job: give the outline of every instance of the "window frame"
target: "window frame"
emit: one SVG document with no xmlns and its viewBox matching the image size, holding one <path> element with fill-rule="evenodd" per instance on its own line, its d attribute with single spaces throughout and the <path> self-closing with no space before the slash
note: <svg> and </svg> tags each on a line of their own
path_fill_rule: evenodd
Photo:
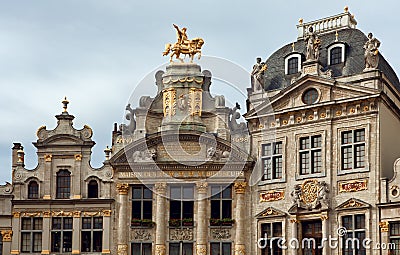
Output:
<svg viewBox="0 0 400 255">
<path fill-rule="evenodd" d="M 233 219 L 233 189 L 232 185 L 220 184 L 211 184 L 210 187 L 211 196 L 210 199 L 210 221 L 211 219 L 218 220 L 229 219 Z M 213 202 L 215 202 L 219 203 L 219 213 L 218 211 L 219 217 L 213 217 Z M 229 212 L 230 216 L 228 217 L 224 217 L 224 208 L 227 206 L 224 206 L 225 202 L 226 202 L 230 203 Z M 224 198 L 224 192 L 228 189 L 230 189 L 230 197 Z M 220 191 L 216 194 L 213 194 L 213 189 L 217 189 Z M 229 226 L 233 225 L 228 223 L 227 225 Z"/>
<path fill-rule="evenodd" d="M 81 226 L 80 236 L 81 238 L 81 252 L 97 252 L 101 252 L 103 247 L 103 239 L 104 225 L 104 221 L 103 217 L 99 216 L 101 217 L 82 217 Z M 84 232 L 86 232 L 90 233 L 90 244 L 89 251 L 86 250 L 84 251 L 83 243 Z M 101 240 L 100 238 L 101 245 L 99 250 L 95 250 L 94 247 L 95 246 L 94 237 L 95 233 L 101 233 Z M 84 219 L 90 219 L 90 228 L 84 228 Z M 101 228 L 95 228 L 95 219 L 101 219 Z"/>
<path fill-rule="evenodd" d="M 99 181 L 96 179 L 90 179 L 87 183 L 87 198 L 99 198 L 100 196 L 100 190 L 99 186 L 100 188 Z M 96 182 L 96 196 L 92 196 L 91 194 L 93 191 L 91 190 L 91 186 L 95 186 L 90 184 L 94 182 Z"/>
<path fill-rule="evenodd" d="M 153 200 L 154 194 L 151 188 L 145 185 L 132 185 L 130 190 L 132 191 L 131 197 L 130 200 L 132 206 L 130 207 L 132 208 L 131 213 L 131 222 L 134 220 L 141 220 L 139 221 L 148 220 L 152 220 L 153 210 Z M 132 205 L 135 203 L 140 203 L 140 217 L 134 217 L 134 211 L 136 207 Z M 149 217 L 145 217 L 144 208 L 144 204 L 150 202 L 151 213 L 145 213 L 149 215 Z M 141 198 L 134 198 L 134 189 L 139 189 L 140 187 L 141 193 Z M 145 198 L 145 190 L 149 190 L 151 194 L 151 198 Z M 143 226 L 142 222 L 140 225 Z"/>
<path fill-rule="evenodd" d="M 353 226 L 352 229 L 350 229 L 346 228 L 346 235 L 342 236 L 340 239 L 341 246 L 340 244 L 341 249 L 339 253 L 342 255 L 345 255 L 346 250 L 346 244 L 345 237 L 350 233 L 354 236 L 351 238 L 355 238 L 355 234 L 363 232 L 364 234 L 364 240 L 368 238 L 368 233 L 369 229 L 368 228 L 368 224 L 369 220 L 366 213 L 364 212 L 356 212 L 358 211 L 350 213 L 339 215 L 340 219 L 340 227 L 344 228 L 343 219 L 345 217 L 352 217 L 351 222 Z M 356 216 L 363 216 L 364 218 L 364 228 L 356 228 L 355 219 Z M 348 254 L 351 255 L 358 255 L 359 253 L 358 251 L 356 254 L 356 249 L 353 249 L 353 247 L 349 247 L 353 254 Z M 365 251 L 364 255 L 368 253 L 366 248 Z M 362 242 L 360 242 L 360 247 L 362 247 Z"/>
<path fill-rule="evenodd" d="M 287 138 L 286 136 L 284 137 L 280 137 L 273 140 L 269 140 L 261 141 L 258 143 L 259 153 L 259 158 L 261 159 L 260 170 L 259 170 L 261 174 L 260 180 L 258 184 L 260 186 L 272 183 L 282 183 L 286 182 L 286 152 Z M 264 174 L 264 166 L 263 159 L 265 159 L 269 157 L 272 157 L 272 155 L 268 156 L 264 156 L 263 154 L 264 150 L 264 146 L 268 145 L 269 144 L 273 144 L 276 143 L 282 143 L 282 148 L 281 154 L 276 154 L 276 157 L 282 156 L 282 177 L 278 179 L 265 179 L 263 178 Z"/>
<path fill-rule="evenodd" d="M 367 223 L 370 221 L 370 210 L 371 209 L 368 208 L 364 209 L 360 209 L 342 210 L 338 211 L 337 217 L 338 221 L 338 228 L 342 227 L 343 225 L 343 217 L 347 216 L 356 215 L 364 215 L 365 217 L 365 238 L 371 238 L 370 233 L 370 224 Z M 345 243 L 343 243 L 343 238 L 339 238 L 339 250 L 338 254 L 342 255 L 345 245 Z"/>
<path fill-rule="evenodd" d="M 51 220 L 50 240 L 50 242 L 51 252 L 60 254 L 65 253 L 70 253 L 72 252 L 73 242 L 73 217 L 52 217 Z M 53 251 L 54 245 L 53 241 L 54 243 L 53 237 L 57 232 L 60 232 L 60 248 L 59 246 L 60 251 Z M 64 240 L 65 236 L 67 233 L 71 235 L 71 247 L 69 247 L 70 250 L 65 251 L 63 250 L 67 248 L 65 247 L 64 246 Z M 61 219 L 61 224 L 60 229 L 54 229 L 54 220 L 56 219 Z M 65 228 L 65 220 L 67 219 L 71 220 L 71 228 Z"/>
<path fill-rule="evenodd" d="M 270 230 L 269 232 L 273 234 L 271 235 L 267 234 L 267 247 L 266 247 L 262 249 L 259 246 L 258 250 L 259 250 L 261 255 L 263 254 L 265 248 L 266 249 L 270 249 L 270 252 L 266 250 L 267 254 L 276 254 L 274 253 L 273 252 L 273 248 L 271 249 L 268 244 L 270 243 L 271 239 L 277 240 L 278 243 L 281 238 L 281 240 L 285 238 L 285 225 L 284 221 L 280 220 L 273 220 L 271 221 L 266 221 L 260 222 L 259 227 L 260 238 L 265 238 L 263 231 L 263 225 L 270 225 Z M 274 233 L 274 225 L 276 224 L 280 224 L 281 228 L 281 231 L 280 236 L 275 236 Z M 284 250 L 282 248 L 280 252 L 280 254 L 284 254 Z M 274 238 L 279 238 L 277 239 Z"/>
<path fill-rule="evenodd" d="M 194 191 L 194 185 L 190 184 L 192 185 L 170 185 L 169 188 L 169 193 L 170 197 L 169 202 L 170 209 L 169 210 L 169 221 L 170 221 L 169 227 L 178 227 L 189 226 L 193 226 L 194 222 Z M 180 205 L 180 218 L 173 218 L 171 217 L 172 213 L 172 208 L 176 208 L 171 204 L 179 201 Z M 173 199 L 172 190 L 175 188 L 180 188 L 180 198 L 176 199 Z M 188 205 L 192 206 L 191 207 L 191 217 L 184 217 L 185 215 L 185 211 L 187 210 L 183 209 Z M 184 191 L 185 188 L 190 188 L 191 190 L 191 198 L 185 198 Z M 185 219 L 192 219 L 192 221 L 191 225 L 189 224 L 185 225 L 183 221 Z M 174 220 L 179 220 L 179 226 L 174 226 L 170 223 Z"/>
<path fill-rule="evenodd" d="M 40 195 L 40 189 L 39 182 L 37 180 L 33 179 L 34 180 L 29 180 L 27 187 L 28 194 L 27 194 L 28 199 L 39 199 Z M 36 193 L 32 193 L 31 190 L 32 185 L 31 187 L 31 185 L 32 183 L 36 183 L 37 187 L 36 185 Z M 37 196 L 32 196 L 34 194 Z"/>
<path fill-rule="evenodd" d="M 318 135 L 304 136 L 300 137 L 299 140 L 300 145 L 299 146 L 299 152 L 298 150 L 299 156 L 299 174 L 303 176 L 305 176 L 322 173 L 322 135 L 320 134 L 316 134 Z M 309 155 L 308 158 L 308 167 L 307 172 L 303 173 L 302 172 L 303 168 L 302 159 L 302 155 Z M 320 162 L 319 167 L 318 165 L 320 171 L 316 173 L 316 169 L 314 169 L 315 158 L 314 154 L 315 152 L 319 152 L 320 153 L 319 158 L 321 160 L 317 161 Z M 320 147 L 313 147 L 314 141 L 312 140 L 318 138 L 321 140 L 317 143 L 319 143 Z M 308 148 L 302 148 L 302 141 L 307 139 L 308 141 Z"/>
<path fill-rule="evenodd" d="M 228 250 L 230 255 L 232 254 L 232 249 L 233 247 L 232 242 L 226 241 L 210 241 L 210 255 L 214 255 L 212 252 L 212 247 L 213 245 L 217 245 L 219 246 L 219 250 L 218 254 L 215 254 L 216 255 L 220 254 L 224 254 L 223 251 L 224 248 L 223 245 L 229 244 L 230 248 Z"/>
<path fill-rule="evenodd" d="M 142 255 L 147 255 L 143 253 L 143 245 L 150 245 L 150 253 L 149 255 L 152 255 L 152 250 L 153 246 L 151 242 L 131 242 L 131 255 L 133 255 L 134 250 L 133 246 L 136 245 L 140 245 L 140 247 L 139 254 Z"/>
<path fill-rule="evenodd" d="M 391 251 L 395 251 L 394 255 L 395 254 L 398 252 L 400 252 L 400 221 L 393 221 L 389 222 L 389 244 L 395 244 L 395 249 L 396 250 L 390 249 L 394 247 L 391 245 L 388 250 L 391 252 Z M 396 235 L 392 234 L 392 227 L 394 226 L 397 225 L 398 227 L 397 231 L 398 229 L 399 234 Z"/>
<path fill-rule="evenodd" d="M 30 253 L 28 254 L 35 253 L 39 253 L 42 251 L 43 239 L 43 218 L 41 217 L 22 217 L 21 220 L 21 228 L 20 226 L 21 236 L 20 247 L 21 253 Z M 27 251 L 23 248 L 24 246 L 24 235 L 26 235 L 27 233 L 30 237 L 30 240 L 28 244 L 30 247 L 29 251 Z M 40 249 L 36 250 L 35 247 L 35 234 L 38 234 L 40 237 Z M 29 220 L 30 222 L 30 229 L 24 229 L 24 220 Z M 35 220 L 41 220 L 41 225 L 40 229 L 35 229 L 36 223 L 35 225 Z"/>
<path fill-rule="evenodd" d="M 271 181 L 280 180 L 284 178 L 283 163 L 283 147 L 284 145 L 282 141 L 274 141 L 276 142 L 265 143 L 261 144 L 261 159 L 262 181 Z M 270 173 L 266 173 L 265 166 L 265 161 L 266 161 L 269 160 L 270 167 L 269 169 Z M 278 173 L 277 169 L 276 160 L 280 160 L 280 176 L 279 178 L 277 173 Z M 270 151 L 268 155 L 265 151 L 268 146 L 270 147 Z M 275 152 L 277 151 L 277 145 L 281 146 L 280 147 L 280 151 L 279 153 Z"/>
<path fill-rule="evenodd" d="M 66 169 L 60 169 L 56 174 L 56 199 L 70 199 L 71 197 L 72 175 L 71 171 L 70 171 Z M 69 175 L 61 175 L 61 173 L 69 173 Z M 63 185 L 60 186 L 61 182 L 61 180 Z"/>
<path fill-rule="evenodd" d="M 183 249 L 184 247 L 182 246 L 189 246 L 189 244 L 191 245 L 192 253 L 193 255 L 195 250 L 194 247 L 194 242 L 190 242 L 182 241 L 178 242 L 174 241 L 172 242 L 170 242 L 169 245 L 168 250 L 168 254 L 172 254 L 171 251 L 171 244 L 175 245 L 178 244 L 179 246 L 179 255 L 183 255 Z"/>
<path fill-rule="evenodd" d="M 346 44 L 342 42 L 336 42 L 328 47 L 327 52 L 328 50 L 328 66 L 333 65 L 341 64 L 341 63 L 345 63 L 346 57 Z M 337 47 L 341 48 L 341 62 L 339 63 L 333 64 L 331 62 L 331 51 L 335 48 L 339 48 Z"/>
<path fill-rule="evenodd" d="M 337 171 L 338 175 L 352 174 L 365 172 L 369 172 L 369 146 L 370 128 L 370 124 L 364 124 L 366 125 L 361 125 L 348 127 L 344 128 L 338 128 L 337 131 L 337 150 Z M 358 168 L 346 169 L 342 169 L 343 162 L 342 151 L 342 133 L 344 132 L 353 131 L 353 136 L 355 130 L 362 130 L 360 129 L 364 129 L 365 133 L 364 132 L 365 137 L 364 142 L 365 148 L 364 163 L 364 167 Z M 352 164 L 353 164 L 354 167 L 354 161 Z"/>
<path fill-rule="evenodd" d="M 285 57 L 285 75 L 293 75 L 297 74 L 301 71 L 302 63 L 302 55 L 299 53 L 292 53 Z M 293 58 L 297 58 L 298 64 L 298 69 L 296 73 L 293 73 L 289 74 L 289 60 Z"/>
</svg>

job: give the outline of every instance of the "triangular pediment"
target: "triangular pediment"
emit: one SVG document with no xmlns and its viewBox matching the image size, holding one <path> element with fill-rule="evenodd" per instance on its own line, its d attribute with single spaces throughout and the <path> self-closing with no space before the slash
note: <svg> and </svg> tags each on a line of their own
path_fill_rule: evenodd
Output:
<svg viewBox="0 0 400 255">
<path fill-rule="evenodd" d="M 255 107 L 245 115 L 246 118 L 250 118 L 265 115 L 274 114 L 288 110 L 292 111 L 298 109 L 322 106 L 332 102 L 339 103 L 342 101 L 350 100 L 354 100 L 379 93 L 377 90 L 350 84 L 339 83 L 332 79 L 328 79 L 319 77 L 306 75 L 291 85 L 283 89 L 276 94 Z M 315 103 L 308 105 L 303 101 L 303 94 L 310 89 L 315 89 L 317 93 L 317 98 Z"/>
<path fill-rule="evenodd" d="M 339 210 L 351 210 L 365 208 L 369 208 L 370 206 L 369 204 L 361 200 L 354 198 L 352 198 L 339 205 L 336 209 Z"/>
<path fill-rule="evenodd" d="M 256 218 L 260 219 L 263 218 L 280 217 L 283 217 L 287 215 L 283 212 L 275 208 L 271 207 L 268 207 L 265 209 L 260 213 L 256 215 Z"/>
</svg>

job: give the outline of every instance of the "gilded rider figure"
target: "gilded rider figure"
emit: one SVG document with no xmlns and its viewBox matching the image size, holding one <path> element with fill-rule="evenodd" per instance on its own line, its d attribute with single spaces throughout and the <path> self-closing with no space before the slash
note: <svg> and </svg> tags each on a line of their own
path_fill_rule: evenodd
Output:
<svg viewBox="0 0 400 255">
<path fill-rule="evenodd" d="M 372 33 L 368 33 L 368 40 L 365 44 L 364 47 L 365 51 L 364 55 L 365 61 L 365 69 L 375 69 L 378 67 L 379 55 L 379 51 L 378 49 L 380 45 L 380 41 L 378 39 L 374 38 Z"/>
<path fill-rule="evenodd" d="M 175 24 L 173 24 L 174 27 L 177 31 L 177 43 L 183 45 L 181 44 L 185 44 L 188 40 L 188 38 L 186 32 L 187 28 L 185 27 L 181 28 L 183 29 L 179 29 L 179 27 Z"/>
</svg>

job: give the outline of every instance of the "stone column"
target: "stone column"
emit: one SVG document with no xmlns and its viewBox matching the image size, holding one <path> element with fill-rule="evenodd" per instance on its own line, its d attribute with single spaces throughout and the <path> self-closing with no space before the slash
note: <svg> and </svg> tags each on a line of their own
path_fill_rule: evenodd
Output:
<svg viewBox="0 0 400 255">
<path fill-rule="evenodd" d="M 291 250 L 291 254 L 293 255 L 297 255 L 297 248 L 293 247 L 298 244 L 302 245 L 298 238 L 298 225 L 299 221 L 298 221 L 296 216 L 294 216 L 290 218 L 291 228 L 291 238 L 288 243 Z"/>
<path fill-rule="evenodd" d="M 2 254 L 6 254 L 10 252 L 11 250 L 11 244 L 13 233 L 14 232 L 10 229 L 6 230 L 4 230 L 0 231 L 0 232 L 2 236 L 3 247 Z"/>
<path fill-rule="evenodd" d="M 50 234 L 51 228 L 51 211 L 44 211 L 43 214 L 43 223 L 42 242 L 42 250 L 41 254 L 50 254 L 51 244 L 50 246 L 51 238 Z"/>
<path fill-rule="evenodd" d="M 110 230 L 112 229 L 111 222 L 111 210 L 103 210 L 103 224 L 104 228 L 103 237 L 103 241 L 102 254 L 111 254 L 110 247 L 110 237 L 111 235 Z"/>
<path fill-rule="evenodd" d="M 166 229 L 166 193 L 167 187 L 166 183 L 156 183 L 154 188 L 156 195 L 156 224 L 155 247 L 155 255 L 165 255 L 166 253 L 166 234 L 167 236 Z"/>
<path fill-rule="evenodd" d="M 118 225 L 117 234 L 117 254 L 120 255 L 128 255 L 127 234 L 127 221 L 128 217 L 127 212 L 128 197 L 129 185 L 125 183 L 117 183 L 116 187 L 118 192 L 117 201 L 117 203 L 119 206 L 118 222 L 117 227 Z"/>
<path fill-rule="evenodd" d="M 11 254 L 19 254 L 20 252 L 19 248 L 20 242 L 20 238 L 19 240 L 20 234 L 20 212 L 13 212 L 12 226 L 13 230 L 13 234 L 11 244 Z"/>
<path fill-rule="evenodd" d="M 330 253 L 329 241 L 328 237 L 329 233 L 328 224 L 329 226 L 328 219 L 328 213 L 326 212 L 322 212 L 324 213 L 321 213 L 322 228 L 322 239 L 324 243 L 322 244 L 323 248 L 322 254 L 325 255 L 331 254 Z"/>
<path fill-rule="evenodd" d="M 206 218 L 207 206 L 207 201 L 206 196 L 207 198 L 207 193 L 208 183 L 204 182 L 196 182 L 198 198 L 197 205 L 197 220 L 196 218 L 197 226 L 197 231 L 196 250 L 196 254 L 199 255 L 206 255 L 207 253 L 207 244 L 208 230 L 208 226 Z"/>
<path fill-rule="evenodd" d="M 72 232 L 72 254 L 80 254 L 80 230 L 79 232 L 80 226 L 80 220 L 81 212 L 79 211 L 74 211 L 73 214 L 73 229 L 76 230 Z"/>
<path fill-rule="evenodd" d="M 245 238 L 245 230 L 244 232 L 245 224 L 245 207 L 246 209 L 245 200 L 245 191 L 247 184 L 246 182 L 235 182 L 234 187 L 236 195 L 236 212 L 235 216 L 236 230 L 234 253 L 236 255 L 246 255 Z"/>
</svg>

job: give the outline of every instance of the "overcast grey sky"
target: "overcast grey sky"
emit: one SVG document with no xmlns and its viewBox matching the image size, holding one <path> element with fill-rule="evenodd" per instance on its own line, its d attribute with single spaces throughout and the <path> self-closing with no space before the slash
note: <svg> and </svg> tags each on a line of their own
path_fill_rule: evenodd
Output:
<svg viewBox="0 0 400 255">
<path fill-rule="evenodd" d="M 398 14 L 400 4 L 397 0 L 375 2 L 358 0 L 350 1 L 294 1 L 216 0 L 190 1 L 172 0 L 168 1 L 78 0 L 55 0 L 16 1 L 0 1 L 0 115 L 2 122 L 0 131 L 0 183 L 11 180 L 11 148 L 14 141 L 22 142 L 25 147 L 27 168 L 34 168 L 37 163 L 32 142 L 36 140 L 36 129 L 43 125 L 52 130 L 56 124 L 55 115 L 61 112 L 61 100 L 66 95 L 70 102 L 69 112 L 75 116 L 75 127 L 81 129 L 85 123 L 93 128 L 95 144 L 92 165 L 99 168 L 104 157 L 103 152 L 105 146 L 110 144 L 113 123 L 122 121 L 125 106 L 136 85 L 150 72 L 167 61 L 161 54 L 166 43 L 176 41 L 172 23 L 187 27 L 189 37 L 204 37 L 203 54 L 220 57 L 236 63 L 250 71 L 256 57 L 261 56 L 264 60 L 272 53 L 285 44 L 293 42 L 297 37 L 296 25 L 301 17 L 306 22 L 343 12 L 343 7 L 348 5 L 358 22 L 358 28 L 366 33 L 371 32 L 382 42 L 381 52 L 396 71 L 400 71 L 400 60 L 398 50 L 400 18 Z M 229 98 L 229 90 L 224 95 Z"/>
</svg>

